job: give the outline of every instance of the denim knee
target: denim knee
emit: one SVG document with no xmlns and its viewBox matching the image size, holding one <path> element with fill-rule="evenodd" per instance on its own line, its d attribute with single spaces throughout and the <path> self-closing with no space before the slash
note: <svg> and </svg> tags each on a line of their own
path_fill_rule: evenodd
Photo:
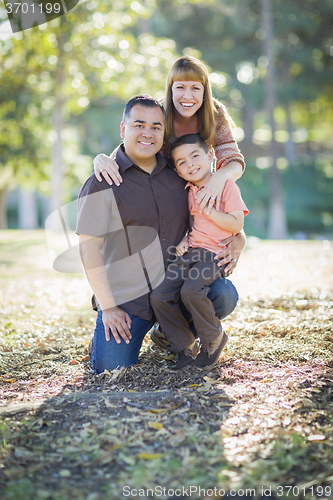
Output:
<svg viewBox="0 0 333 500">
<path fill-rule="evenodd" d="M 110 370 L 124 366 L 126 367 L 137 363 L 138 358 L 143 339 L 146 334 L 154 323 L 154 319 L 148 321 L 129 314 L 132 321 L 131 330 L 132 338 L 127 345 L 122 339 L 119 345 L 116 341 L 111 333 L 110 340 L 106 342 L 105 335 L 105 330 L 102 318 L 102 313 L 100 310 L 97 317 L 94 334 L 94 345 L 91 359 L 94 370 L 98 373 L 102 373 L 105 369 Z"/>
<path fill-rule="evenodd" d="M 212 301 L 216 312 L 217 317 L 222 320 L 232 313 L 236 306 L 238 301 L 238 293 L 235 287 L 231 281 L 224 278 L 220 278 L 214 282 L 210 285 L 210 290 L 208 294 L 208 298 Z"/>
</svg>

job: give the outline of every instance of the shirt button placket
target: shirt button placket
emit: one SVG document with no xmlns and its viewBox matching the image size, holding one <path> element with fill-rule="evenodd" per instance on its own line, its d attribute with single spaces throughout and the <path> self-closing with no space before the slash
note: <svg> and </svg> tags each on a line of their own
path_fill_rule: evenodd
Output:
<svg viewBox="0 0 333 500">
<path fill-rule="evenodd" d="M 166 238 L 161 238 L 161 241 L 164 243 L 166 240 Z M 164 232 L 161 227 L 160 229 L 160 234 L 163 234 Z M 162 221 L 164 221 L 164 216 L 161 216 L 160 219 Z M 160 195 L 156 195 L 156 198 L 160 198 Z"/>
</svg>

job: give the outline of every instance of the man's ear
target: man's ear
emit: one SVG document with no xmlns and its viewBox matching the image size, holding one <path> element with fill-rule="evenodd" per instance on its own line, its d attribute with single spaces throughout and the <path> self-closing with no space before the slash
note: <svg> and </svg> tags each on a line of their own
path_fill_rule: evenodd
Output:
<svg viewBox="0 0 333 500">
<path fill-rule="evenodd" d="M 120 127 L 120 135 L 123 140 L 125 137 L 125 125 L 123 121 L 122 120 Z"/>
</svg>

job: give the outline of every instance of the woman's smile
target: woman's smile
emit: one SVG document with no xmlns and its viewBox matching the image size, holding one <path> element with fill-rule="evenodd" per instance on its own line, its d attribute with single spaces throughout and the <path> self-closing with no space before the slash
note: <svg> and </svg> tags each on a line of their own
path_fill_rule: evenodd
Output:
<svg viewBox="0 0 333 500">
<path fill-rule="evenodd" d="M 203 101 L 204 93 L 204 86 L 200 82 L 194 81 L 177 81 L 173 83 L 172 88 L 173 103 L 177 112 L 181 115 L 186 117 L 190 117 L 194 115 L 202 105 Z"/>
</svg>

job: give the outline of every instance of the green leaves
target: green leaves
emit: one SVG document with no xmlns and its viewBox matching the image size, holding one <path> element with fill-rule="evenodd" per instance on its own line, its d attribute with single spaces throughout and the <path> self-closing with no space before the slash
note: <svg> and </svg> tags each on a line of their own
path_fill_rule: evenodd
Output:
<svg viewBox="0 0 333 500">
<path fill-rule="evenodd" d="M 63 172 L 66 176 L 63 185 L 65 192 L 70 194 L 74 186 L 79 187 L 90 172 L 92 160 L 80 154 L 80 142 L 83 138 L 78 135 L 74 118 L 85 112 L 92 104 L 97 103 L 103 107 L 114 102 L 116 98 L 126 100 L 134 94 L 145 92 L 156 93 L 163 88 L 167 70 L 166 62 L 172 60 L 175 43 L 170 40 L 158 40 L 150 34 L 135 36 L 130 30 L 141 16 L 149 17 L 149 10 L 138 3 L 120 0 L 116 2 L 105 2 L 98 4 L 83 2 L 68 14 L 39 27 L 25 31 L 1 42 L 3 67 L 0 76 L 0 113 L 2 126 L 0 130 L 0 165 L 11 167 L 18 183 L 38 185 L 48 179 L 45 170 L 49 173 L 52 160 L 52 147 L 60 148 L 52 136 L 55 109 L 60 106 L 66 130 L 61 131 L 64 137 Z"/>
</svg>

